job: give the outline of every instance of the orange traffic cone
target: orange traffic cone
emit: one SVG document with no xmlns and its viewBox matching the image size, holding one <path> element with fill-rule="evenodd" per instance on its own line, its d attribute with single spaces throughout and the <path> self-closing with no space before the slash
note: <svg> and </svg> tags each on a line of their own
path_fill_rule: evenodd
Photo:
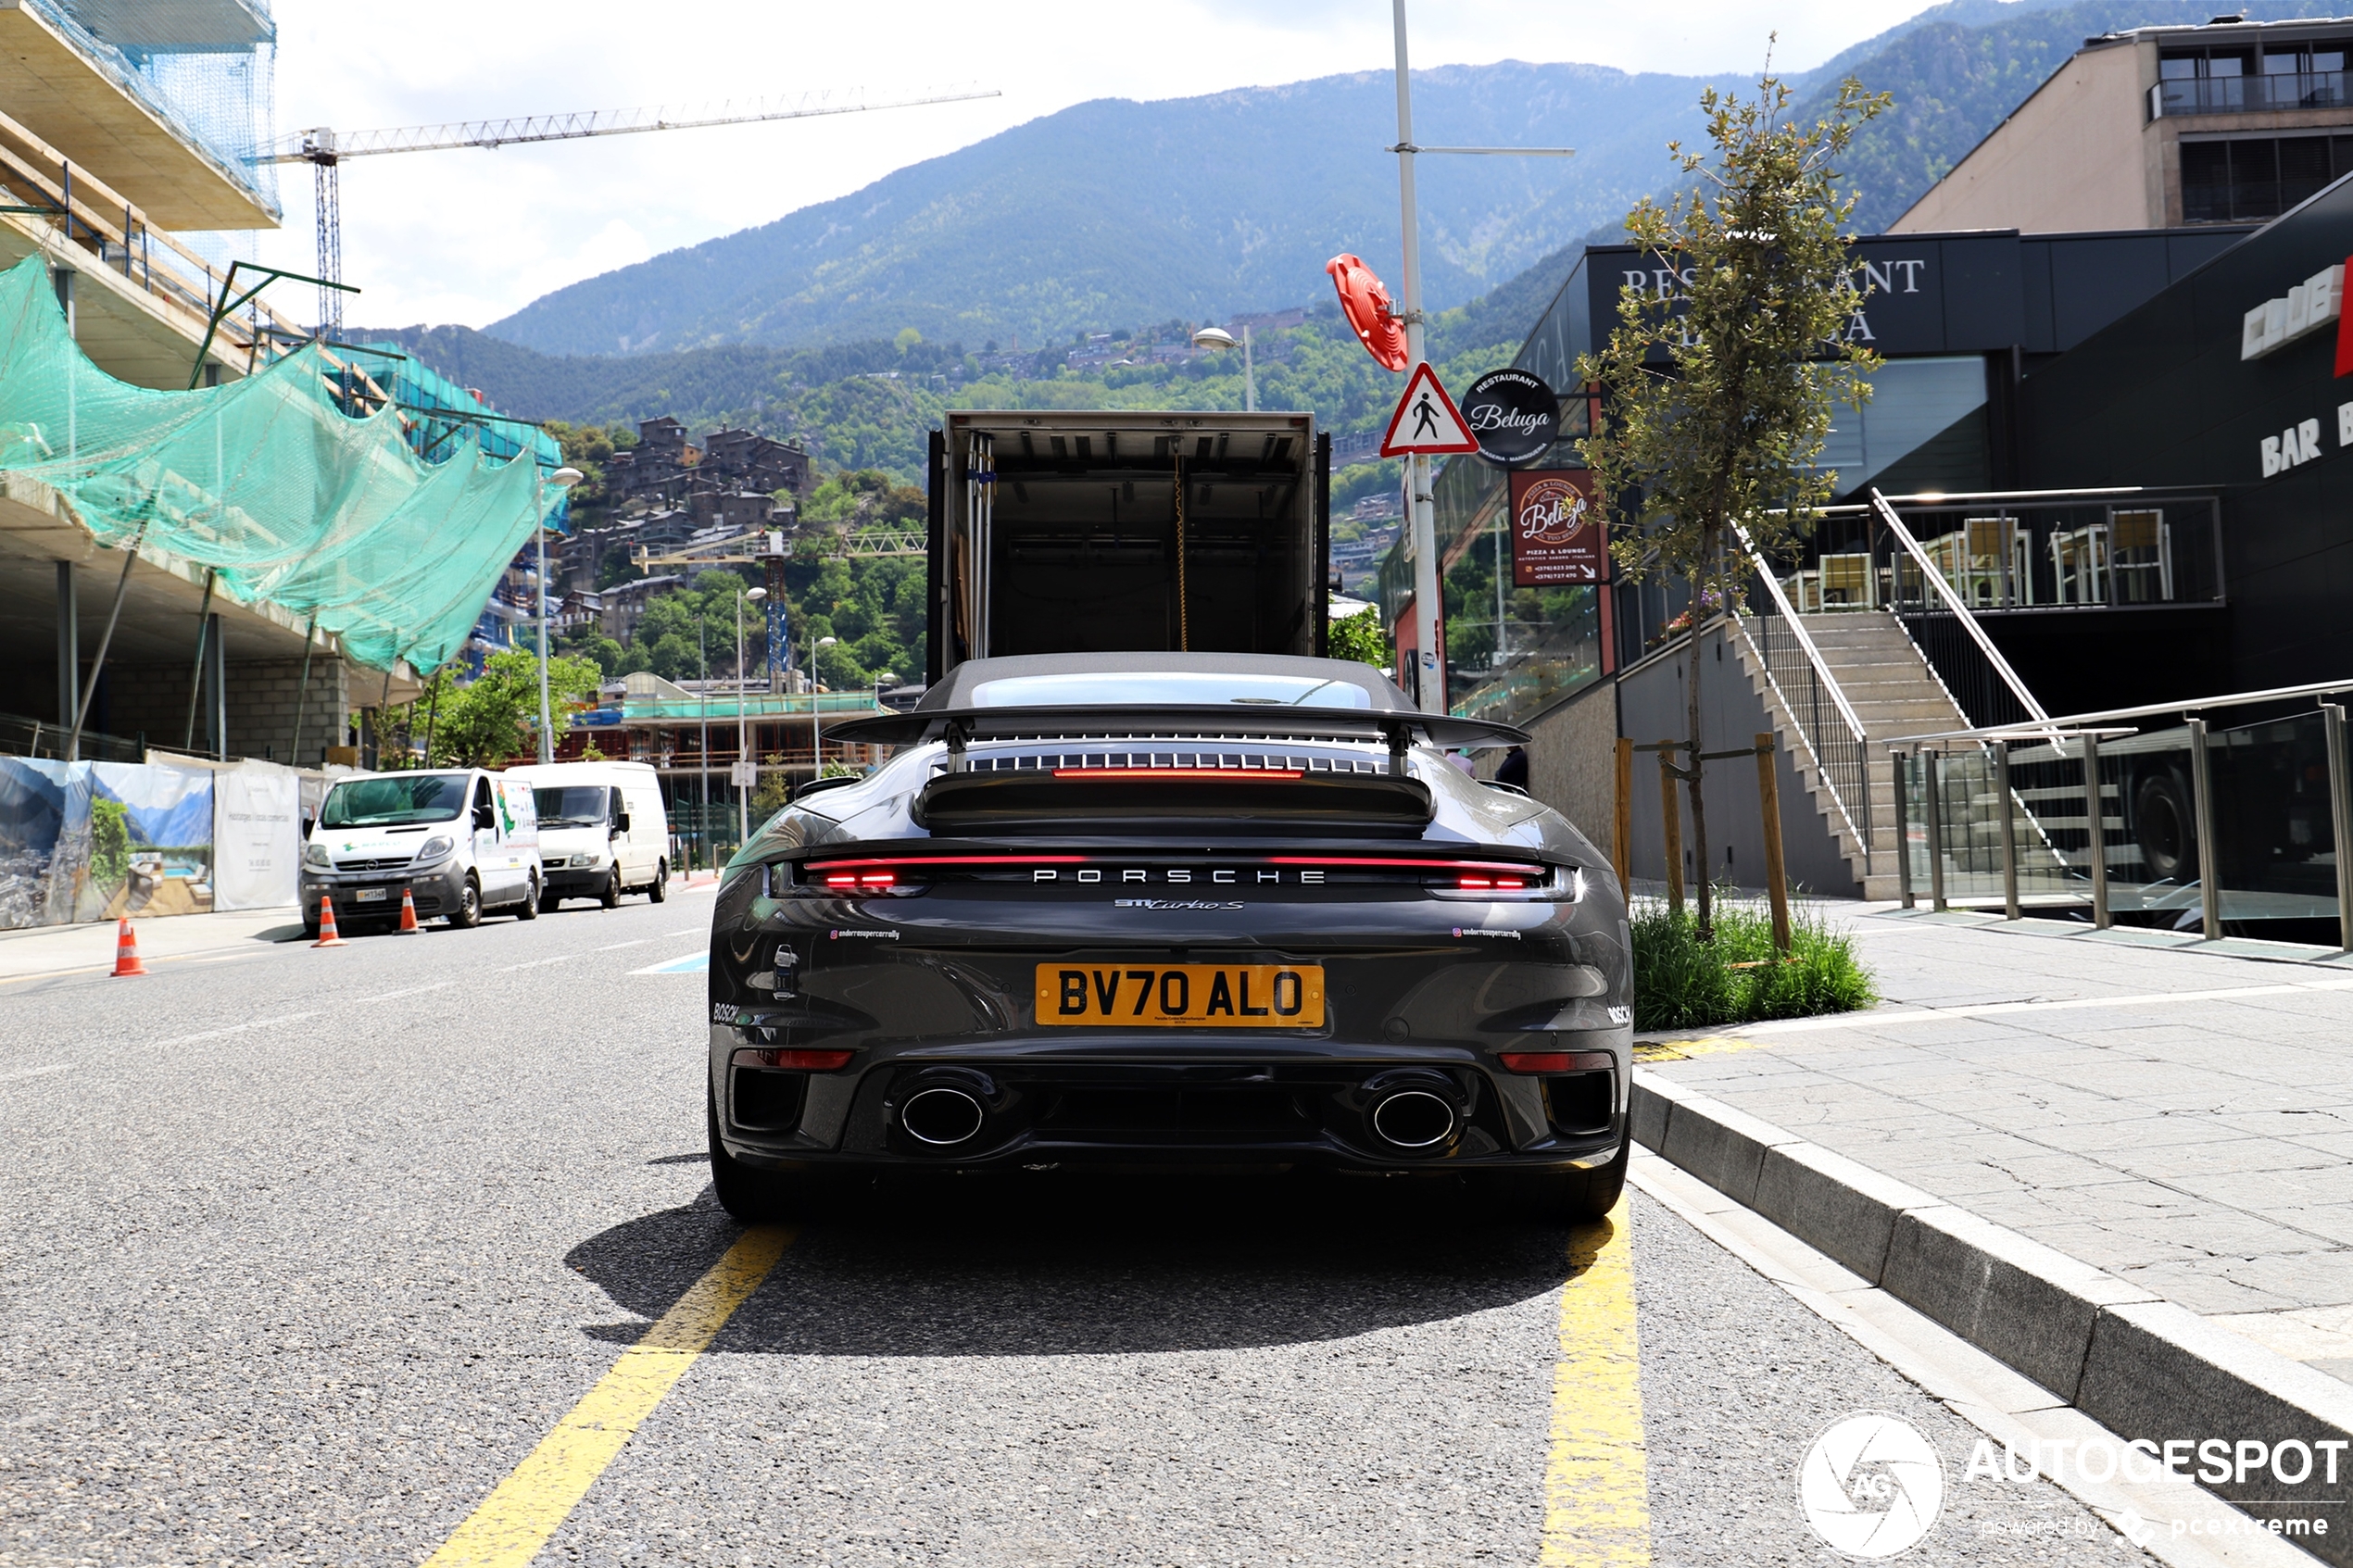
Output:
<svg viewBox="0 0 2353 1568">
<path fill-rule="evenodd" d="M 401 934 L 416 934 L 420 929 L 414 905 L 412 891 L 404 885 L 402 901 L 397 932 Z"/>
<path fill-rule="evenodd" d="M 119 923 L 116 964 L 112 973 L 115 977 L 148 974 L 139 956 L 132 923 L 127 917 L 122 917 Z"/>
<path fill-rule="evenodd" d="M 338 934 L 331 896 L 321 895 L 321 937 L 311 945 L 318 947 L 346 945 Z"/>
</svg>

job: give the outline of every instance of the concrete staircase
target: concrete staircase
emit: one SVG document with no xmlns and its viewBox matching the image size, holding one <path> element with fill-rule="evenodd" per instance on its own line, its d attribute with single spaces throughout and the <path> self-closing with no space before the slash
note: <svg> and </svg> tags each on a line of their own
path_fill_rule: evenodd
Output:
<svg viewBox="0 0 2353 1568">
<path fill-rule="evenodd" d="M 1893 614 L 1882 609 L 1815 613 L 1799 619 L 1863 726 L 1871 759 L 1869 775 L 1870 853 L 1848 828 L 1832 794 L 1799 743 L 1800 727 L 1773 697 L 1761 663 L 1740 638 L 1733 639 L 1745 672 L 1780 731 L 1820 813 L 1867 898 L 1892 898 L 1897 896 L 1895 811 L 1893 774 L 1887 760 L 1887 743 L 1911 736 L 1960 730 L 1969 724 Z"/>
</svg>

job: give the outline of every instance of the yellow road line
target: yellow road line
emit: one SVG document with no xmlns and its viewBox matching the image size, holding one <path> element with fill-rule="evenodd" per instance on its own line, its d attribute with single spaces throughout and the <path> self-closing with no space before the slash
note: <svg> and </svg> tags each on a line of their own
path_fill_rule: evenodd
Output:
<svg viewBox="0 0 2353 1568">
<path fill-rule="evenodd" d="M 1645 1446 L 1639 1380 L 1640 1365 L 1631 1257 L 1630 1210 L 1623 1198 L 1608 1219 L 1578 1228 L 1570 1246 L 1572 1271 L 1561 1298 L 1541 1562 L 1547 1568 L 1641 1568 L 1651 1562 Z"/>
<path fill-rule="evenodd" d="M 635 1433 L 739 1307 L 757 1288 L 795 1236 L 789 1228 L 761 1227 L 749 1230 L 613 1366 L 432 1556 L 422 1568 L 522 1568 L 530 1563 Z"/>
</svg>

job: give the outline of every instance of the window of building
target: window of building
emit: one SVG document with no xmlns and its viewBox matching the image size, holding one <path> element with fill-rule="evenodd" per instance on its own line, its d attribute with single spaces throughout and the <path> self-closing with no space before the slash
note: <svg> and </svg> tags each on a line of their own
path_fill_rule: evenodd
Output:
<svg viewBox="0 0 2353 1568">
<path fill-rule="evenodd" d="M 2187 223 L 2261 220 L 2275 218 L 2353 170 L 2353 135 L 2314 136 L 2197 142 L 2185 140 L 2181 144 L 2183 221 Z"/>
</svg>

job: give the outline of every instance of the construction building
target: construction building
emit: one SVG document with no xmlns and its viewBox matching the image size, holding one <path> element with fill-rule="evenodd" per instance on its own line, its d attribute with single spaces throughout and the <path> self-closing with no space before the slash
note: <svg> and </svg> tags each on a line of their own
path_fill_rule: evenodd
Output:
<svg viewBox="0 0 2353 1568">
<path fill-rule="evenodd" d="M 267 274 L 231 258 L 237 233 L 278 225 L 271 115 L 275 31 L 265 0 L 17 0 L 0 7 L 0 751 L 131 759 L 149 746 L 312 763 L 346 740 L 346 715 L 412 696 L 419 674 L 464 654 L 497 579 L 562 494 L 544 482 L 553 445 L 521 434 L 459 389 L 434 410 L 421 365 L 327 343 L 272 307 Z"/>
</svg>

